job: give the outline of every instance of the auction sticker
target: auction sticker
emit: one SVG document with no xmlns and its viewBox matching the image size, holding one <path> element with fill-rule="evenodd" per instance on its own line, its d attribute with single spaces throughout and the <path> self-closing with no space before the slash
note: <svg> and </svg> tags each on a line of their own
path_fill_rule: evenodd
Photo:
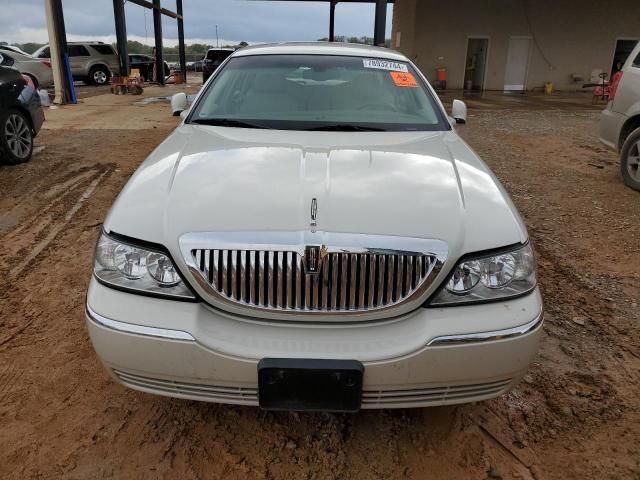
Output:
<svg viewBox="0 0 640 480">
<path fill-rule="evenodd" d="M 417 83 L 415 77 L 410 73 L 396 72 L 392 71 L 390 74 L 394 82 L 397 87 L 417 87 Z"/>
<path fill-rule="evenodd" d="M 375 59 L 363 59 L 364 68 L 385 70 L 399 72 L 408 73 L 408 68 L 406 64 L 391 61 Z"/>
</svg>

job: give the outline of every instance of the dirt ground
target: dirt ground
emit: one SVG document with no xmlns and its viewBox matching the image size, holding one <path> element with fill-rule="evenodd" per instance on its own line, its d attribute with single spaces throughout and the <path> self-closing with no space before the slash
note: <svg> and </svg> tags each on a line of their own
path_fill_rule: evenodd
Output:
<svg viewBox="0 0 640 480">
<path fill-rule="evenodd" d="M 539 356 L 522 383 L 509 393 L 489 402 L 454 407 L 388 411 L 367 411 L 355 415 L 266 413 L 259 410 L 169 399 L 131 391 L 110 381 L 94 353 L 84 325 L 84 296 L 91 270 L 93 245 L 105 213 L 130 174 L 177 123 L 164 102 L 142 103 L 143 98 L 102 95 L 84 97 L 82 105 L 47 111 L 47 127 L 36 142 L 43 147 L 28 165 L 0 168 L 0 350 L 0 479 L 54 478 L 307 479 L 640 479 L 640 195 L 622 186 L 616 156 L 597 143 L 598 113 L 583 96 L 570 99 L 483 98 L 471 100 L 470 122 L 459 131 L 494 169 L 523 215 L 539 257 L 539 275 L 547 310 L 544 338 Z M 143 97 L 173 94 L 179 87 L 149 88 Z"/>
</svg>

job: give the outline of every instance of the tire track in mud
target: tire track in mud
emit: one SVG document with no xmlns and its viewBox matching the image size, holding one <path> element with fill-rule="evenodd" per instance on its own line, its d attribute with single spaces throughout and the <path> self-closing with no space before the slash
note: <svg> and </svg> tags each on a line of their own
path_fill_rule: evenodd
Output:
<svg viewBox="0 0 640 480">
<path fill-rule="evenodd" d="M 13 364 L 7 364 L 6 368 L 0 374 L 0 405 L 4 404 L 6 398 L 11 394 L 19 380 L 20 380 L 22 376 L 22 372 Z"/>
<path fill-rule="evenodd" d="M 62 182 L 65 188 L 57 188 L 56 185 L 51 189 L 43 193 L 42 197 L 46 199 L 54 197 L 54 201 L 42 209 L 37 211 L 26 221 L 17 228 L 0 239 L 4 245 L 3 252 L 0 256 L 0 273 L 7 275 L 10 281 L 15 281 L 27 266 L 35 265 L 40 255 L 56 238 L 64 229 L 93 194 L 98 186 L 113 170 L 112 166 L 97 166 Z M 80 196 L 76 196 L 76 191 L 86 185 Z"/>
<path fill-rule="evenodd" d="M 94 165 L 88 168 L 72 169 L 64 172 L 57 178 L 48 178 L 51 188 L 43 191 L 40 184 L 19 196 L 17 200 L 32 201 L 33 211 L 23 215 L 24 219 L 17 227 L 0 238 L 3 247 L 0 253 L 0 276 L 7 279 L 7 284 L 13 286 L 24 279 L 24 273 L 27 268 L 34 269 L 41 261 L 47 261 L 48 256 L 43 253 L 69 225 L 80 210 L 91 198 L 97 188 L 114 170 L 113 165 Z M 12 341 L 33 324 L 37 315 L 33 312 L 24 311 L 20 317 L 13 315 L 0 315 L 0 324 L 2 328 L 0 336 L 0 348 Z M 15 287 L 0 293 L 0 298 L 12 299 L 6 305 L 17 304 L 26 307 L 29 295 L 21 299 L 15 296 Z M 43 202 L 52 199 L 44 208 L 37 208 Z M 65 188 L 59 188 L 62 183 Z M 33 192 L 39 192 L 36 197 Z M 33 201 L 34 196 L 38 201 Z"/>
</svg>

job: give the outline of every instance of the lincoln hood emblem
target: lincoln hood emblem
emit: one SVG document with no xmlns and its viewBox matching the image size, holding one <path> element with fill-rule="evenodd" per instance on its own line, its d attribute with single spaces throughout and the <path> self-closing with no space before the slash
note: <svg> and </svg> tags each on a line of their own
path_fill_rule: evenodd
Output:
<svg viewBox="0 0 640 480">
<path fill-rule="evenodd" d="M 323 245 L 305 245 L 303 262 L 304 268 L 306 274 L 318 274 L 321 270 L 324 259 L 327 256 L 328 252 L 327 248 Z M 313 198 L 311 202 L 310 217 L 310 222 L 311 232 L 315 234 L 315 228 L 317 225 L 317 221 L 318 203 L 316 198 Z"/>
</svg>

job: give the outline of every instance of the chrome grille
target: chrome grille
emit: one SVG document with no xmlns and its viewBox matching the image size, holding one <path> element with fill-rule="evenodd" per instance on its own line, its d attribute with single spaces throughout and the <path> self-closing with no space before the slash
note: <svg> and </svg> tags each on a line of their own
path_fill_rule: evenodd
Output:
<svg viewBox="0 0 640 480">
<path fill-rule="evenodd" d="M 319 311 L 351 311 L 376 309 L 396 304 L 412 295 L 432 271 L 435 259 L 426 255 L 369 254 L 347 253 L 329 253 L 317 274 L 306 274 L 302 263 L 303 257 L 296 252 L 204 249 L 193 249 L 192 255 L 199 270 L 216 292 L 236 302 L 269 309 Z"/>
<path fill-rule="evenodd" d="M 446 259 L 446 244 L 435 240 L 314 232 L 219 232 L 186 234 L 181 239 L 181 248 L 191 274 L 215 305 L 227 306 L 237 313 L 239 307 L 248 314 L 272 318 L 279 315 L 296 314 L 300 315 L 339 314 L 340 318 L 357 313 L 359 318 L 382 318 L 380 312 L 406 304 L 416 308 Z M 373 316 L 362 315 L 370 312 Z"/>
</svg>

